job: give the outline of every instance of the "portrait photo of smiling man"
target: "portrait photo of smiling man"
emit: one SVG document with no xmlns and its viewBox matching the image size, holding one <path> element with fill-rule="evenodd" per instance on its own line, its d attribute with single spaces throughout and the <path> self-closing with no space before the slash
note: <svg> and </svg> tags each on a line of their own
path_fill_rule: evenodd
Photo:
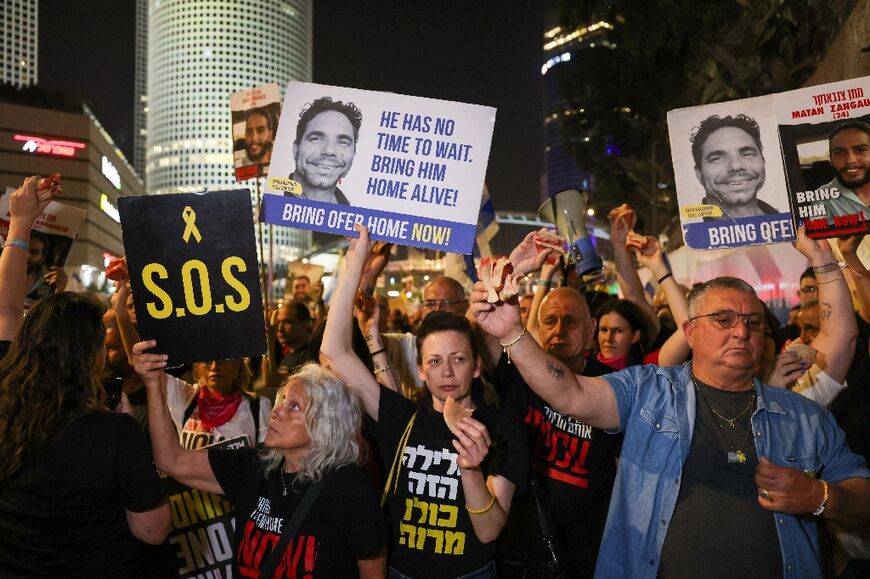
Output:
<svg viewBox="0 0 870 579">
<path fill-rule="evenodd" d="M 293 147 L 294 170 L 289 177 L 301 187 L 300 197 L 314 200 L 345 205 L 349 205 L 347 198 L 339 188 L 340 180 L 346 176 L 351 169 L 355 155 L 362 115 L 358 107 L 350 102 L 335 101 L 329 97 L 321 97 L 306 105 L 301 111 Z"/>
<path fill-rule="evenodd" d="M 742 114 L 724 116 L 712 115 L 703 120 L 693 132 L 691 138 L 695 175 L 704 189 L 703 204 L 719 207 L 723 215 L 704 219 L 728 219 L 775 214 L 780 211 L 757 197 L 767 178 L 759 125 L 752 117 Z"/>
</svg>

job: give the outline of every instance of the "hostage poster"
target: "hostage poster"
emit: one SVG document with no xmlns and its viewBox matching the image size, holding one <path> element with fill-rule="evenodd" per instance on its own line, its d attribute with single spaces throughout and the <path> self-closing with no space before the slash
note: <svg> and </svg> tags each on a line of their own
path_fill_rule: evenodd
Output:
<svg viewBox="0 0 870 579">
<path fill-rule="evenodd" d="M 352 236 L 355 222 L 368 225 L 372 239 L 459 253 L 471 253 L 495 120 L 495 109 L 490 107 L 395 94 L 297 82 L 288 83 L 271 160 L 261 215 L 268 223 Z"/>
</svg>

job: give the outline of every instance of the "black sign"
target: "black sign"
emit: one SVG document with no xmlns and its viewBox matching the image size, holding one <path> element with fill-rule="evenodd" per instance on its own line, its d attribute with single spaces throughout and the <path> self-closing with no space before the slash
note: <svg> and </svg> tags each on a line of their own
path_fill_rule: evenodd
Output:
<svg viewBox="0 0 870 579">
<path fill-rule="evenodd" d="M 156 352 L 168 354 L 171 365 L 201 361 L 260 355 L 266 352 L 264 324 L 250 194 L 246 189 L 198 194 L 182 194 L 122 197 L 118 202 L 140 336 L 144 340 L 157 339 Z"/>
</svg>

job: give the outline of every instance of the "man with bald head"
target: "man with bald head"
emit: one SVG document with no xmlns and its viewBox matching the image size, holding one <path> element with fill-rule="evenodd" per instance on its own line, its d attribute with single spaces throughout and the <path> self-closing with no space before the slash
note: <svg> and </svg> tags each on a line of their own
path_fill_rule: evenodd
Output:
<svg viewBox="0 0 870 579">
<path fill-rule="evenodd" d="M 616 472 L 616 462 L 619 438 L 555 410 L 529 388 L 513 364 L 509 364 L 506 355 L 502 355 L 494 375 L 494 384 L 504 407 L 518 413 L 528 427 L 529 445 L 532 452 L 530 470 L 561 569 L 570 577 L 590 577 L 593 573 Z M 539 307 L 539 338 L 542 348 L 576 374 L 596 376 L 612 371 L 592 357 L 584 357 L 585 346 L 594 334 L 596 324 L 583 295 L 573 288 L 563 287 L 550 291 Z M 499 540 L 497 563 L 500 577 L 519 577 L 530 562 L 546 558 L 534 495 L 515 497 L 506 527 Z"/>
</svg>

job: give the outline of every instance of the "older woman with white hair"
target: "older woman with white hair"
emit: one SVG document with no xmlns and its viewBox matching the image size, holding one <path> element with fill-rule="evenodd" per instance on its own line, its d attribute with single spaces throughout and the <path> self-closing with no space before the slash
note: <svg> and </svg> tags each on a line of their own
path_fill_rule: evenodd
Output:
<svg viewBox="0 0 870 579">
<path fill-rule="evenodd" d="M 246 448 L 190 450 L 181 447 L 165 400 L 166 356 L 146 352 L 157 345 L 154 340 L 137 343 L 133 349 L 133 364 L 148 388 L 149 426 L 156 466 L 190 487 L 227 496 L 237 509 L 234 543 L 234 572 L 242 576 L 384 577 L 385 568 L 386 523 L 375 491 L 358 466 L 361 413 L 356 396 L 332 373 L 312 363 L 304 366 L 286 380 L 277 396 L 262 450 Z"/>
</svg>

